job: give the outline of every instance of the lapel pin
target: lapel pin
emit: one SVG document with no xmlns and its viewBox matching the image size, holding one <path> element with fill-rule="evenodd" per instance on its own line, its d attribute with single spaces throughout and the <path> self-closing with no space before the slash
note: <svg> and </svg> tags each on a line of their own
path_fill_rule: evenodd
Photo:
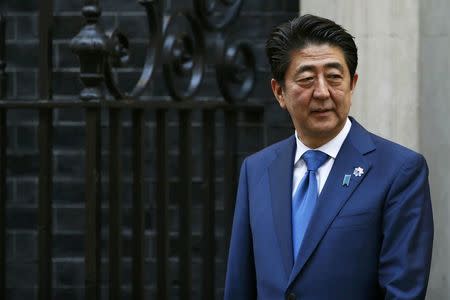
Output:
<svg viewBox="0 0 450 300">
<path fill-rule="evenodd" d="M 342 186 L 349 186 L 349 181 L 350 183 L 351 176 L 350 174 L 346 174 L 343 179 Z"/>
<path fill-rule="evenodd" d="M 357 177 L 359 177 L 363 175 L 364 173 L 364 169 L 360 167 L 358 167 L 354 169 L 353 175 Z"/>
</svg>

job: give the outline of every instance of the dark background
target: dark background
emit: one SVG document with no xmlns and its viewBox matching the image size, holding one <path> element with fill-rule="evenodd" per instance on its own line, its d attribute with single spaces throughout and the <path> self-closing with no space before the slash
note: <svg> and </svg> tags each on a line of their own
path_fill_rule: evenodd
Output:
<svg viewBox="0 0 450 300">
<path fill-rule="evenodd" d="M 53 260 L 54 299 L 84 299 L 84 272 L 84 116 L 83 111 L 75 109 L 57 109 L 54 113 L 54 123 Z M 7 235 L 7 300 L 36 299 L 37 267 L 37 178 L 39 166 L 37 140 L 38 111 L 15 109 L 8 112 Z M 239 118 L 239 162 L 245 156 L 257 150 L 264 144 L 270 144 L 293 133 L 287 114 L 279 109 L 270 90 L 270 72 L 264 50 L 265 41 L 272 27 L 297 15 L 299 10 L 299 0 L 245 0 L 239 20 L 221 32 L 231 40 L 247 40 L 252 44 L 257 64 L 257 83 L 248 101 L 265 105 L 265 118 L 263 123 L 251 116 L 244 115 Z M 0 8 L 7 17 L 7 71 L 8 77 L 7 94 L 8 100 L 35 101 L 38 96 L 38 1 L 22 0 L 1 0 Z M 78 59 L 69 49 L 70 40 L 80 31 L 84 20 L 80 13 L 84 1 L 66 0 L 54 0 L 53 89 L 55 99 L 70 100 L 76 99 L 81 88 Z M 142 69 L 147 34 L 145 13 L 137 1 L 104 0 L 99 2 L 103 10 L 101 20 L 105 30 L 118 26 L 130 39 L 132 56 L 129 65 L 116 74 L 121 86 L 128 89 L 133 86 Z M 199 299 L 198 289 L 201 283 L 200 260 L 201 245 L 200 240 L 201 221 L 200 214 L 201 154 L 199 149 L 201 133 L 200 115 L 194 112 L 192 125 L 194 142 L 193 155 L 194 175 L 192 179 L 193 205 L 193 299 Z M 129 298 L 130 286 L 130 266 L 131 210 L 130 115 L 124 113 L 124 145 L 123 158 L 125 177 L 123 219 L 124 231 L 123 266 L 123 294 Z M 178 229 L 176 199 L 177 115 L 169 115 L 169 140 L 171 185 L 170 228 L 170 269 L 172 298 L 176 298 L 178 285 L 177 246 L 175 241 Z M 223 118 L 219 113 L 216 126 L 217 188 L 217 234 L 220 240 L 224 223 L 221 209 L 223 200 L 222 171 L 220 162 L 223 158 L 222 123 Z M 147 279 L 150 295 L 155 282 L 154 250 L 154 204 L 147 200 L 146 217 L 146 235 Z M 102 280 L 105 284 L 103 298 L 107 298 L 107 187 L 103 191 L 102 250 Z M 197 95 L 198 99 L 221 99 L 212 65 L 206 68 L 205 79 Z M 159 68 L 142 100 L 169 99 Z M 221 299 L 225 270 L 224 258 L 225 250 L 223 244 L 217 243 L 216 275 L 217 299 Z M 164 3 L 164 15 L 168 16 L 180 10 L 192 11 L 191 1 L 174 0 Z M 107 175 L 107 112 L 101 120 L 106 133 L 102 136 L 102 165 Z M 146 176 L 147 183 L 146 196 L 153 194 L 154 173 L 150 170 Z M 154 139 L 154 123 L 149 120 L 146 124 L 148 131 L 147 145 Z M 154 165 L 153 147 L 149 147 L 147 165 Z M 215 39 L 216 33 L 206 32 L 208 39 Z M 210 63 L 215 57 L 208 57 Z M 153 119 L 150 112 L 148 120 Z M 107 176 L 103 176 L 105 185 Z"/>
</svg>

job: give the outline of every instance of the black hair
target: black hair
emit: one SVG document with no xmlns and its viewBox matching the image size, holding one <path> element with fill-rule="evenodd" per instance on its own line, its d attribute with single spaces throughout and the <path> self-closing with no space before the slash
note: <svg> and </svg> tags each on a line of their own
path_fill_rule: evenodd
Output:
<svg viewBox="0 0 450 300">
<path fill-rule="evenodd" d="M 343 27 L 328 19 L 308 14 L 295 18 L 276 27 L 272 32 L 266 43 L 266 53 L 270 63 L 273 78 L 284 86 L 284 77 L 290 63 L 292 50 L 301 50 L 306 47 L 313 44 L 321 45 L 326 44 L 340 48 L 343 52 L 346 63 L 350 73 L 350 78 L 353 79 L 358 64 L 357 49 L 353 36 L 346 31 Z"/>
</svg>

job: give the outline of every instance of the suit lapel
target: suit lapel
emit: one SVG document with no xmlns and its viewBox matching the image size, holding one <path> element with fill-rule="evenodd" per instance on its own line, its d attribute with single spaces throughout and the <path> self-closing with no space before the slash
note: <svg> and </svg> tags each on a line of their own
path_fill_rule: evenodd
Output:
<svg viewBox="0 0 450 300">
<path fill-rule="evenodd" d="M 273 218 L 274 224 L 280 247 L 283 263 L 288 277 L 291 272 L 293 264 L 291 216 L 291 201 L 292 185 L 293 163 L 296 146 L 295 141 L 295 137 L 293 136 L 284 144 L 276 150 L 277 154 L 277 158 L 273 161 L 269 167 L 270 189 Z"/>
<path fill-rule="evenodd" d="M 295 264 L 290 275 L 289 281 L 289 285 L 294 281 L 310 257 L 325 234 L 334 219 L 354 191 L 365 177 L 371 166 L 365 159 L 363 155 L 368 152 L 374 149 L 373 144 L 367 133 L 356 121 L 352 120 L 352 129 L 343 144 L 337 156 L 323 189 L 318 199 L 317 205 L 314 212 L 304 238 Z M 361 167 L 364 171 L 363 176 L 355 176 L 353 173 L 356 167 Z M 348 186 L 343 184 L 344 175 L 352 175 Z"/>
</svg>

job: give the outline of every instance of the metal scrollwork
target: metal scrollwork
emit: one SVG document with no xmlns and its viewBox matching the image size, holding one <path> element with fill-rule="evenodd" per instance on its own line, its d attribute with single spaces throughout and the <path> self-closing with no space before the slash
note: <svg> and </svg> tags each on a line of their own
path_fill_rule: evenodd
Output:
<svg viewBox="0 0 450 300">
<path fill-rule="evenodd" d="M 159 12 L 159 8 L 158 1 L 152 0 L 140 0 L 139 3 L 144 6 L 147 15 L 149 36 L 148 40 L 149 44 L 147 48 L 145 64 L 140 78 L 131 93 L 127 94 L 121 91 L 114 80 L 112 72 L 112 68 L 126 65 L 129 58 L 129 45 L 128 40 L 124 34 L 117 28 L 108 35 L 111 46 L 110 51 L 110 58 L 106 62 L 104 71 L 105 75 L 105 82 L 108 89 L 113 96 L 119 100 L 129 96 L 136 97 L 142 94 L 148 85 L 153 74 L 159 55 L 160 43 L 162 34 L 161 31 L 161 16 Z"/>
<path fill-rule="evenodd" d="M 180 13 L 175 16 L 170 18 L 165 29 L 165 37 L 163 47 L 163 70 L 166 84 L 171 95 L 176 100 L 184 100 L 192 97 L 199 87 L 203 78 L 204 68 L 204 40 L 201 28 L 193 17 L 188 14 Z"/>
<path fill-rule="evenodd" d="M 213 30 L 219 30 L 224 28 L 233 22 L 239 15 L 243 2 L 243 0 L 194 0 L 195 9 L 198 16 L 202 22 L 208 29 Z"/>
<path fill-rule="evenodd" d="M 236 42 L 226 43 L 222 38 L 218 37 L 216 43 L 217 56 L 216 69 L 216 77 L 219 88 L 226 101 L 231 102 L 235 102 L 242 101 L 247 98 L 253 89 L 256 78 L 256 64 L 254 54 L 250 45 L 244 42 Z M 238 17 L 244 0 L 194 0 L 195 7 L 197 14 L 205 27 L 211 30 L 221 30 L 228 26 Z"/>
<path fill-rule="evenodd" d="M 111 67 L 121 67 L 127 65 L 129 61 L 130 55 L 129 42 L 127 37 L 117 28 L 112 31 L 107 32 L 106 35 L 109 38 L 111 45 L 109 62 Z"/>
<path fill-rule="evenodd" d="M 207 62 L 216 66 L 216 77 L 219 88 L 226 101 L 231 102 L 241 101 L 248 97 L 255 84 L 256 73 L 255 60 L 251 46 L 247 43 L 241 42 L 234 42 L 226 43 L 222 38 L 222 32 L 214 32 L 225 28 L 238 17 L 244 0 L 194 0 L 195 16 L 186 12 L 181 12 L 167 17 L 163 27 L 162 0 L 141 0 L 137 1 L 145 8 L 148 24 L 148 43 L 145 62 L 141 75 L 132 91 L 128 93 L 120 90 L 113 74 L 114 68 L 121 67 L 127 64 L 130 56 L 130 48 L 128 37 L 117 28 L 106 34 L 97 23 L 101 13 L 97 0 L 86 0 L 82 11 L 87 23 L 72 41 L 70 46 L 80 59 L 80 77 L 84 87 L 80 95 L 82 100 L 102 99 L 102 87 L 104 82 L 110 94 L 116 99 L 121 100 L 129 97 L 135 98 L 142 94 L 148 86 L 156 68 L 161 63 L 166 86 L 172 98 L 179 101 L 189 99 L 197 92 L 202 82 L 205 70 L 206 58 L 214 60 Z M 210 52 L 216 55 L 206 55 L 206 39 L 204 35 L 208 32 L 217 36 Z"/>
<path fill-rule="evenodd" d="M 220 63 L 216 67 L 217 82 L 224 98 L 229 102 L 234 102 L 241 101 L 247 98 L 252 90 L 255 83 L 256 73 L 256 64 L 254 55 L 250 45 L 244 42 L 236 42 L 238 43 L 233 43 L 225 47 Z"/>
</svg>

